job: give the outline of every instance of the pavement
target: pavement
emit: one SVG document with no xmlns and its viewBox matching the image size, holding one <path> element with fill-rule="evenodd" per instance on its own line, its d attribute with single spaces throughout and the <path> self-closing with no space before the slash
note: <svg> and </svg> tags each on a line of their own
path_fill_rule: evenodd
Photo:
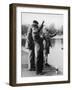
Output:
<svg viewBox="0 0 72 90">
<path fill-rule="evenodd" d="M 38 75 L 37 76 L 36 71 L 29 71 L 27 67 L 25 69 L 25 66 L 24 68 L 22 64 L 22 71 L 21 76 L 23 77 L 27 77 L 40 76 L 50 76 L 63 75 L 63 73 L 56 68 L 52 66 L 48 67 L 49 66 L 45 66 L 43 70 L 43 74 L 42 75 Z"/>
<path fill-rule="evenodd" d="M 21 59 L 21 65 L 22 63 L 21 67 L 22 65 L 21 70 L 21 75 L 22 77 L 26 77 L 39 76 L 52 76 L 59 75 L 63 75 L 63 54 L 62 56 L 63 52 L 60 48 L 59 50 L 59 46 L 58 49 L 56 45 L 56 48 L 52 49 L 51 50 L 48 58 L 50 59 L 48 61 L 51 66 L 50 67 L 46 66 L 44 66 L 43 71 L 43 75 L 38 75 L 37 76 L 36 71 L 29 71 L 28 68 L 28 51 L 26 50 L 25 52 L 25 48 L 22 48 Z M 56 70 L 58 67 L 58 71 Z"/>
</svg>

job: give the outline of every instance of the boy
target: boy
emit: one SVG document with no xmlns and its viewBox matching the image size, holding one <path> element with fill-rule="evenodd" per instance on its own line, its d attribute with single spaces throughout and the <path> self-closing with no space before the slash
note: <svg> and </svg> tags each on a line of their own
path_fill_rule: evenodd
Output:
<svg viewBox="0 0 72 90">
<path fill-rule="evenodd" d="M 49 66 L 50 68 L 50 65 L 48 63 L 48 55 L 50 51 L 50 47 L 52 47 L 51 42 L 51 37 L 52 37 L 56 36 L 56 32 L 55 34 L 50 34 L 48 29 L 45 29 L 45 32 L 43 34 L 44 40 L 43 44 L 44 42 L 44 56 L 45 62 L 45 66 Z"/>
</svg>

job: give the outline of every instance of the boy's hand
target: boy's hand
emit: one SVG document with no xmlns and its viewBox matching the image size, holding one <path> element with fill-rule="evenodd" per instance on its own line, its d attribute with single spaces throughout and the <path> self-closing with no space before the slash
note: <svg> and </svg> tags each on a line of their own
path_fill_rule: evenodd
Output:
<svg viewBox="0 0 72 90">
<path fill-rule="evenodd" d="M 52 49 L 52 44 L 51 47 Z"/>
<path fill-rule="evenodd" d="M 57 35 L 57 31 L 56 30 L 55 35 Z"/>
<path fill-rule="evenodd" d="M 44 21 L 41 23 L 44 24 Z"/>
<path fill-rule="evenodd" d="M 56 36 L 58 32 L 56 30 Z"/>
</svg>

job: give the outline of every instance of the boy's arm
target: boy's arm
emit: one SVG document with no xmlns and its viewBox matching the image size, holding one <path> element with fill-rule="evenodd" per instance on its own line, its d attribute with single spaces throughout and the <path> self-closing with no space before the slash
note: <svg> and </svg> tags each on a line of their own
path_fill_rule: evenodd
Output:
<svg viewBox="0 0 72 90">
<path fill-rule="evenodd" d="M 53 34 L 49 34 L 50 37 L 53 37 L 57 35 L 57 32 Z"/>
<path fill-rule="evenodd" d="M 41 25 L 42 26 L 40 26 L 38 31 L 40 32 L 41 31 L 43 27 L 44 21 L 43 21 Z"/>
<path fill-rule="evenodd" d="M 27 34 L 27 40 L 28 42 L 31 36 L 32 32 L 32 31 L 31 27 L 29 27 Z"/>
</svg>

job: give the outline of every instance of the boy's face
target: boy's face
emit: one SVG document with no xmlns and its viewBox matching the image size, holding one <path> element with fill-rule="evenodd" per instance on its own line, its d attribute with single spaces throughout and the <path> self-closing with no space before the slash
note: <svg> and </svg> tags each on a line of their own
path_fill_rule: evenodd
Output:
<svg viewBox="0 0 72 90">
<path fill-rule="evenodd" d="M 37 26 L 33 26 L 32 29 L 34 30 L 38 30 L 38 27 Z"/>
</svg>

